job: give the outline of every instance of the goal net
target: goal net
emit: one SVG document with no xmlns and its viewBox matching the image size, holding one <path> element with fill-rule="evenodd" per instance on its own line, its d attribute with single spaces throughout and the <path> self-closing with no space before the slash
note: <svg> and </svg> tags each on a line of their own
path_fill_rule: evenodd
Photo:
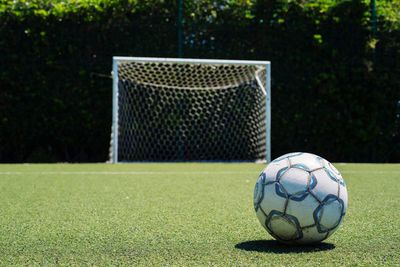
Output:
<svg viewBox="0 0 400 267">
<path fill-rule="evenodd" d="M 270 63 L 266 61 L 199 60 L 191 59 L 170 59 L 113 57 L 113 118 L 110 153 L 110 162 L 168 161 L 270 161 Z"/>
</svg>

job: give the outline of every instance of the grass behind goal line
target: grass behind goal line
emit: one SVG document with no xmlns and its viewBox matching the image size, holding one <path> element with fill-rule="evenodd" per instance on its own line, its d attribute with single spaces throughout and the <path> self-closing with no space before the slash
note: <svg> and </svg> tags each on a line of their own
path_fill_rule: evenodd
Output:
<svg viewBox="0 0 400 267">
<path fill-rule="evenodd" d="M 256 164 L 203 164 L 182 163 L 178 164 L 126 164 L 118 165 L 96 164 L 12 165 L 0 165 L 0 265 L 141 265 L 145 266 L 158 265 L 196 266 L 213 265 L 223 266 L 318 265 L 400 265 L 400 165 L 346 164 L 336 164 L 346 180 L 349 194 L 349 208 L 342 227 L 331 237 L 319 246 L 287 247 L 275 242 L 260 225 L 253 210 L 252 197 L 254 184 L 264 165 Z"/>
</svg>

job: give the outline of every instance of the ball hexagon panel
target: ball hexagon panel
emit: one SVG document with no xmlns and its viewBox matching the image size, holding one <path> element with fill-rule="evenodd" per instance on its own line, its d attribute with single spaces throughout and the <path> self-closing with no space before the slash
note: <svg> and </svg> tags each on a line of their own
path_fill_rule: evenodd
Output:
<svg viewBox="0 0 400 267">
<path fill-rule="evenodd" d="M 308 195 L 308 196 L 301 201 L 302 202 L 290 200 L 289 199 L 288 204 L 286 209 L 286 213 L 295 217 L 296 217 L 301 227 L 310 226 L 310 225 L 314 225 L 315 223 L 313 215 L 315 210 L 317 209 L 320 204 L 312 195 Z"/>
<path fill-rule="evenodd" d="M 279 178 L 279 182 L 282 186 L 287 194 L 292 198 L 299 201 L 303 199 L 308 193 L 308 188 L 310 176 L 309 172 L 302 169 L 294 168 L 290 168 L 283 173 Z M 277 194 L 281 195 L 281 191 L 277 191 Z"/>
<path fill-rule="evenodd" d="M 344 207 L 343 213 L 345 214 L 347 211 L 348 199 L 347 188 L 341 184 L 340 187 L 339 194 L 339 198 L 343 201 Z"/>
<path fill-rule="evenodd" d="M 346 184 L 342 176 L 341 175 L 337 175 L 336 177 L 338 181 L 339 184 L 345 187 L 346 187 Z"/>
<path fill-rule="evenodd" d="M 334 228 L 328 232 L 326 238 L 327 238 L 333 234 L 340 226 L 342 221 L 343 221 L 344 216 L 343 215 L 340 223 L 338 223 L 340 224 L 335 227 L 337 228 Z"/>
<path fill-rule="evenodd" d="M 332 163 L 328 162 L 328 165 L 331 170 L 337 175 L 340 175 L 340 173 Z"/>
<path fill-rule="evenodd" d="M 254 191 L 254 207 L 256 211 L 258 210 L 259 206 L 260 203 L 263 198 L 264 186 L 265 177 L 265 173 L 262 173 L 259 178 L 255 186 Z"/>
<path fill-rule="evenodd" d="M 264 172 L 266 177 L 265 176 L 265 181 L 268 182 L 274 181 L 278 180 L 278 175 L 288 169 L 289 165 L 288 166 L 288 161 L 284 160 L 283 161 L 273 162 L 270 163 L 267 167 Z"/>
<path fill-rule="evenodd" d="M 331 173 L 333 173 L 335 177 L 339 184 L 345 187 L 346 187 L 345 181 L 344 180 L 342 176 L 336 169 L 332 164 L 328 163 L 334 168 L 335 168 L 335 170 L 331 169 Z"/>
<path fill-rule="evenodd" d="M 340 175 L 340 173 L 333 164 L 328 161 L 324 159 L 322 159 L 324 167 L 331 171 L 336 175 Z"/>
<path fill-rule="evenodd" d="M 270 163 L 273 163 L 278 162 L 283 160 L 287 160 L 287 158 L 289 158 L 301 155 L 304 153 L 302 152 L 294 152 L 292 153 L 288 153 L 277 158 Z"/>
<path fill-rule="evenodd" d="M 276 183 L 272 183 L 274 184 L 269 184 L 264 186 L 263 199 L 260 203 L 259 206 L 263 211 L 266 214 L 268 214 L 274 210 L 282 212 L 284 212 L 285 207 L 287 199 L 276 195 Z M 267 199 L 267 201 L 264 200 Z"/>
<path fill-rule="evenodd" d="M 336 228 L 340 223 L 343 215 L 344 205 L 343 201 L 334 195 L 328 195 L 314 212 L 314 219 L 317 225 L 318 232 L 324 233 L 332 230 Z"/>
<path fill-rule="evenodd" d="M 259 208 L 256 212 L 257 217 L 263 227 L 267 230 L 268 230 L 266 226 L 267 219 L 267 215 L 260 209 Z"/>
<path fill-rule="evenodd" d="M 331 195 L 338 195 L 339 187 L 338 181 L 334 181 L 326 171 L 325 168 L 312 172 L 312 175 L 316 178 L 317 182 L 315 186 L 311 191 L 316 198 L 321 202 L 326 196 Z"/>
<path fill-rule="evenodd" d="M 313 154 L 307 153 L 301 153 L 303 154 L 291 156 L 289 159 L 290 162 L 290 166 L 293 167 L 300 168 L 308 171 L 312 171 L 323 167 L 322 163 L 319 161 L 317 156 Z"/>
<path fill-rule="evenodd" d="M 282 241 L 294 241 L 299 239 L 303 236 L 298 222 L 296 218 L 292 216 L 282 213 L 278 211 L 272 211 L 269 215 L 267 219 L 267 223 L 266 225 L 270 232 L 277 238 Z"/>
<path fill-rule="evenodd" d="M 345 186 L 345 183 L 343 178 L 339 171 L 334 166 L 333 164 L 326 160 L 322 158 L 320 158 L 321 161 L 328 174 L 333 180 L 337 180 L 341 185 Z"/>
<path fill-rule="evenodd" d="M 312 226 L 314 227 L 310 227 L 304 228 L 302 230 L 303 236 L 300 240 L 296 241 L 296 243 L 301 244 L 306 244 L 319 242 L 327 238 L 329 234 L 325 233 L 320 233 L 317 228 L 317 226 Z"/>
</svg>

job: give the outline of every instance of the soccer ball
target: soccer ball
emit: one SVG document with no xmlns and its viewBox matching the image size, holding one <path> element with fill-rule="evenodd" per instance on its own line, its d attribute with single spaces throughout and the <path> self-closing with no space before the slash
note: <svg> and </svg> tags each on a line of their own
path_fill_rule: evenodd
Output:
<svg viewBox="0 0 400 267">
<path fill-rule="evenodd" d="M 308 153 L 297 152 L 283 155 L 270 163 L 259 177 L 254 190 L 254 207 L 258 218 L 263 227 L 278 241 L 288 244 L 306 244 L 319 242 L 327 238 L 338 229 L 346 212 L 348 199 L 346 185 L 339 171 L 328 161 L 316 155 Z"/>
</svg>

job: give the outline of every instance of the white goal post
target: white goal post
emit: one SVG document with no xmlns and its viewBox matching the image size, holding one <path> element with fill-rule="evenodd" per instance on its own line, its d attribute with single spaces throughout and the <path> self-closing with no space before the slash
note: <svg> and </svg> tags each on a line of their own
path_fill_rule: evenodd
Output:
<svg viewBox="0 0 400 267">
<path fill-rule="evenodd" d="M 113 57 L 113 96 L 112 129 L 110 147 L 110 159 L 111 163 L 126 162 L 155 161 L 226 161 L 271 161 L 271 65 L 268 61 L 164 58 L 125 57 Z"/>
</svg>

